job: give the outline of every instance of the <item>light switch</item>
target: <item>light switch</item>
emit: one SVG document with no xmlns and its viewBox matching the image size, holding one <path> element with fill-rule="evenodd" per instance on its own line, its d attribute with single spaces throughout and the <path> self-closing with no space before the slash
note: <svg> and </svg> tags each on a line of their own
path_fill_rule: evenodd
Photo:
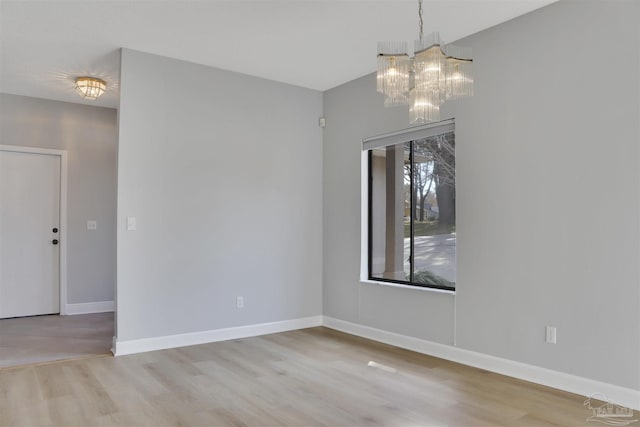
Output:
<svg viewBox="0 0 640 427">
<path fill-rule="evenodd" d="M 127 217 L 127 231 L 131 231 L 136 230 L 136 218 L 134 217 Z"/>
<path fill-rule="evenodd" d="M 97 228 L 97 221 L 95 220 L 88 220 L 87 223 L 87 229 L 90 230 L 96 230 Z"/>
<path fill-rule="evenodd" d="M 556 328 L 551 326 L 546 326 L 546 337 L 545 339 L 546 343 L 556 344 L 557 337 Z"/>
</svg>

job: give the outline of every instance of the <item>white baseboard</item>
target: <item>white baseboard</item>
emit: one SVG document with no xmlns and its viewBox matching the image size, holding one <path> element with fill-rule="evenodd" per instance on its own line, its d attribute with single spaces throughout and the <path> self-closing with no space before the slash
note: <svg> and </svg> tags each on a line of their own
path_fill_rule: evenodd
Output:
<svg viewBox="0 0 640 427">
<path fill-rule="evenodd" d="M 82 303 L 72 304 L 66 304 L 64 314 L 69 315 L 89 314 L 94 313 L 111 312 L 115 311 L 115 301 L 103 301 L 101 302 Z"/>
<path fill-rule="evenodd" d="M 620 405 L 640 411 L 640 391 L 610 384 L 594 380 L 489 355 L 386 331 L 341 320 L 324 316 L 323 325 L 329 328 L 399 347 L 470 366 L 577 394 L 587 397 L 597 394 L 601 394 Z"/>
<path fill-rule="evenodd" d="M 123 341 L 115 340 L 112 352 L 117 356 L 180 347 L 249 337 L 281 332 L 312 327 L 322 326 L 323 322 L 323 315 L 274 322 L 228 328 L 181 334 Z"/>
</svg>

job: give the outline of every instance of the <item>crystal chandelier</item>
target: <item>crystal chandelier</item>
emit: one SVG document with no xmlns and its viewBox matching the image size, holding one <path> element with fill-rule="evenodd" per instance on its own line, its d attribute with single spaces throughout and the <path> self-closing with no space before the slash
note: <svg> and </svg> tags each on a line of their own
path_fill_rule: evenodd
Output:
<svg viewBox="0 0 640 427">
<path fill-rule="evenodd" d="M 471 67 L 472 62 L 470 49 L 451 45 L 444 45 L 440 39 L 439 33 L 435 32 L 426 37 L 423 36 L 422 0 L 418 0 L 419 28 L 419 39 L 415 41 L 414 57 L 409 56 L 406 42 L 378 42 L 377 91 L 384 94 L 384 107 L 409 105 L 410 119 L 411 124 L 421 124 L 440 120 L 440 105 L 448 99 L 457 99 L 473 95 L 473 79 Z"/>
</svg>

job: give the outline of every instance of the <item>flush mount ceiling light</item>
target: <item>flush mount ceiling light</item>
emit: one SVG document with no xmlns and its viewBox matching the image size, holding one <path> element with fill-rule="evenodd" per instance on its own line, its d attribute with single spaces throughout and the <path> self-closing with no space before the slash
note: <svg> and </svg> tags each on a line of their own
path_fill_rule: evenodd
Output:
<svg viewBox="0 0 640 427">
<path fill-rule="evenodd" d="M 460 98 L 473 95 L 473 85 L 471 49 L 443 44 L 437 31 L 423 38 L 423 18 L 422 0 L 418 0 L 419 39 L 415 41 L 414 58 L 409 56 L 406 42 L 378 42 L 378 53 L 377 91 L 385 95 L 384 107 L 409 105 L 411 124 L 421 124 L 440 120 L 440 105 L 447 100 Z"/>
<path fill-rule="evenodd" d="M 78 77 L 75 81 L 75 88 L 79 95 L 86 99 L 94 100 L 101 96 L 105 92 L 106 88 L 106 82 L 100 79 L 91 77 Z"/>
</svg>

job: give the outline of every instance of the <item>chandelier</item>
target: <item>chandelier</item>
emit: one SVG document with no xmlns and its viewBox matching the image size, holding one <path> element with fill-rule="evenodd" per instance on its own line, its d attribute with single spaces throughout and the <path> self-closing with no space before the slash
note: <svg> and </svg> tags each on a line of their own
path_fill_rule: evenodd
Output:
<svg viewBox="0 0 640 427">
<path fill-rule="evenodd" d="M 78 77 L 75 81 L 75 88 L 78 94 L 84 98 L 90 100 L 94 100 L 101 96 L 105 92 L 106 88 L 106 82 L 100 79 L 91 77 Z"/>
<path fill-rule="evenodd" d="M 378 42 L 377 91 L 384 94 L 384 107 L 409 105 L 410 119 L 411 124 L 421 124 L 440 120 L 440 105 L 450 99 L 454 100 L 473 95 L 473 86 L 471 50 L 467 48 L 443 44 L 437 31 L 426 37 L 423 36 L 423 17 L 422 0 L 418 0 L 419 39 L 415 41 L 414 57 L 409 56 L 406 42 Z"/>
</svg>

